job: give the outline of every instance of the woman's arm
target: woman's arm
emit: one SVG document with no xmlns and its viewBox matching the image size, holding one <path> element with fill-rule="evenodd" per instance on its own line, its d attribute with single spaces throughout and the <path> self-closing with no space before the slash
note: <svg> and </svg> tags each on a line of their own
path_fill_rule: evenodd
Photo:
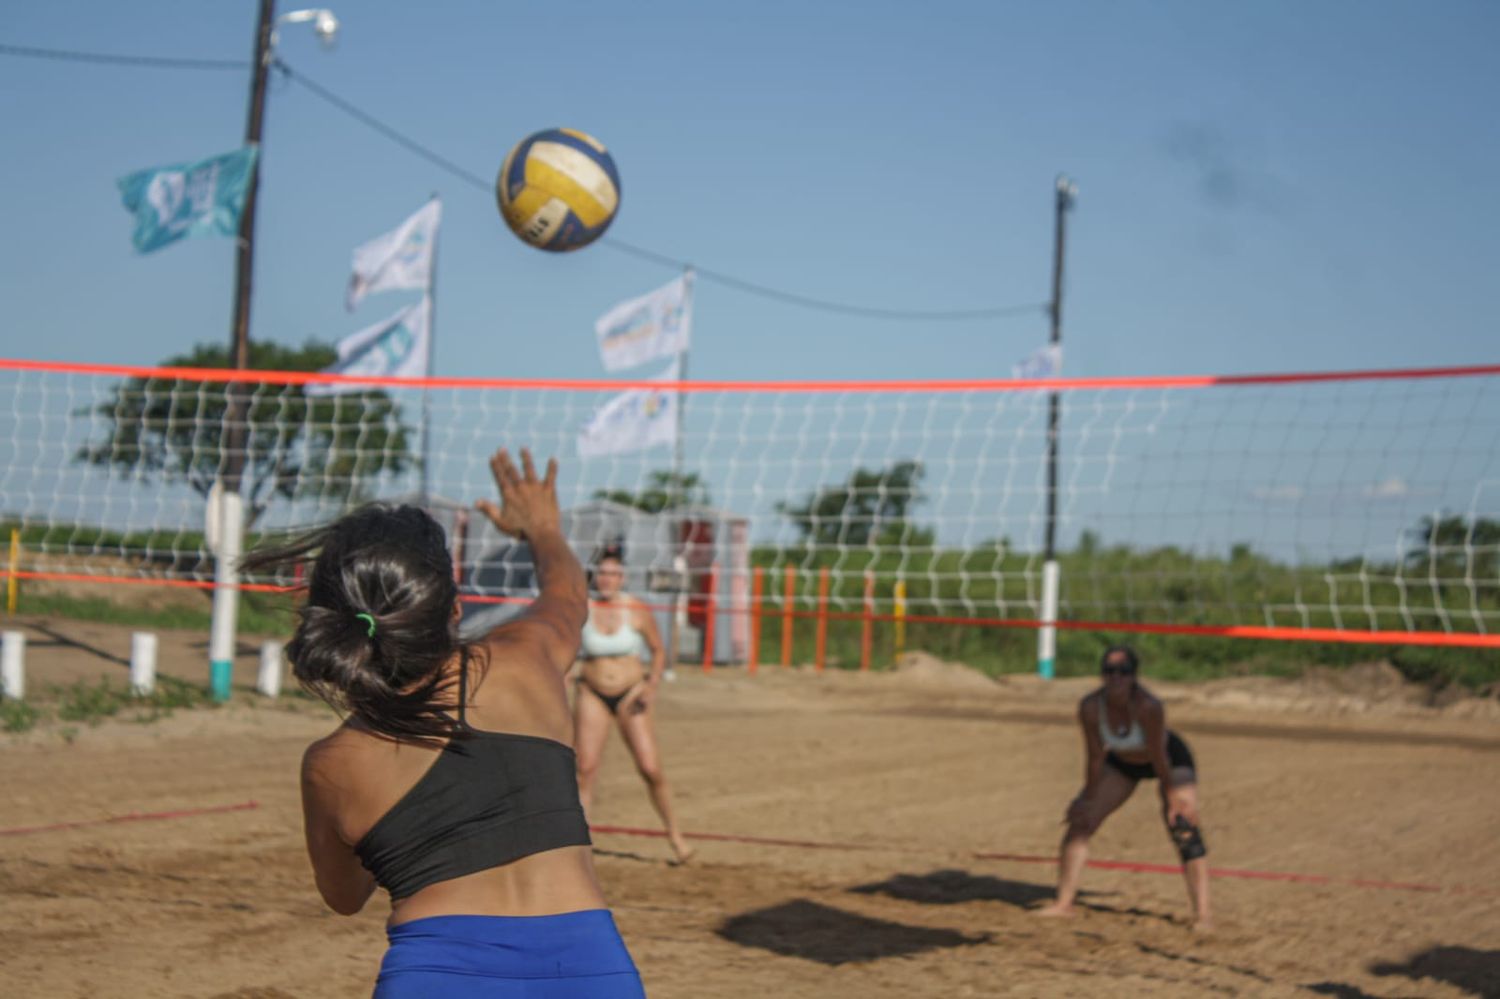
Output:
<svg viewBox="0 0 1500 999">
<path fill-rule="evenodd" d="M 650 658 L 649 672 L 647 679 L 650 684 L 657 685 L 660 681 L 666 665 L 667 654 L 652 612 L 643 602 L 633 599 L 632 604 L 635 626 L 646 644 Z"/>
<path fill-rule="evenodd" d="M 321 741 L 309 747 L 302 760 L 301 783 L 306 845 L 319 892 L 328 906 L 339 915 L 354 915 L 361 910 L 376 888 L 374 877 L 363 866 L 353 848 L 339 836 L 335 821 L 336 784 L 330 780 L 326 746 Z"/>
<path fill-rule="evenodd" d="M 1083 789 L 1069 806 L 1066 821 L 1073 823 L 1084 821 L 1086 806 L 1099 782 L 1103 771 L 1105 754 L 1098 728 L 1098 715 L 1099 707 L 1096 698 L 1089 696 L 1081 700 L 1078 711 L 1078 718 L 1085 742 L 1085 773 Z"/>
<path fill-rule="evenodd" d="M 545 478 L 538 479 L 529 450 L 521 449 L 522 468 L 519 472 L 504 448 L 491 458 L 491 469 L 501 496 L 500 506 L 484 499 L 475 504 L 499 530 L 528 542 L 540 585 L 540 596 L 522 616 L 497 628 L 490 636 L 491 643 L 522 645 L 535 652 L 561 674 L 572 668 L 588 609 L 588 592 L 586 575 L 562 533 L 556 493 L 557 465 L 555 459 L 548 462 Z"/>
</svg>

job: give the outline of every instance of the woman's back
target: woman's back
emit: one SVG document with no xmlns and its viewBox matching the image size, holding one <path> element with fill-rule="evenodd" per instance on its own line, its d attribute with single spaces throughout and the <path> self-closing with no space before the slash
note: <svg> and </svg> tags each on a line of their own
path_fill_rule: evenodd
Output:
<svg viewBox="0 0 1500 999">
<path fill-rule="evenodd" d="M 500 630 L 488 642 L 489 663 L 459 662 L 453 684 L 455 711 L 473 732 L 456 745 L 391 740 L 355 723 L 346 724 L 312 749 L 330 784 L 340 788 L 333 818 L 343 840 L 355 846 L 365 863 L 392 892 L 391 925 L 438 914 L 542 915 L 601 906 L 576 790 L 571 719 L 560 674 L 548 664 L 529 661 L 526 647 Z M 556 842 L 566 844 L 512 858 L 508 852 Z M 501 863 L 449 877 L 441 876 L 487 860 Z M 446 837 L 458 841 L 451 850 L 437 852 L 431 844 Z M 461 713 L 457 709 L 459 687 L 467 694 Z"/>
</svg>

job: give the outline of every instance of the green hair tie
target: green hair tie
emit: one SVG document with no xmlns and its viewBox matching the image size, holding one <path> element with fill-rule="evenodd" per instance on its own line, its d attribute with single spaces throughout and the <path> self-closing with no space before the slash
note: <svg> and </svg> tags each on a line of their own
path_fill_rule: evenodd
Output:
<svg viewBox="0 0 1500 999">
<path fill-rule="evenodd" d="M 374 637 L 376 630 L 376 622 L 372 615 L 365 613 L 360 613 L 355 615 L 357 619 L 361 619 L 368 622 L 368 626 L 367 637 Z"/>
</svg>

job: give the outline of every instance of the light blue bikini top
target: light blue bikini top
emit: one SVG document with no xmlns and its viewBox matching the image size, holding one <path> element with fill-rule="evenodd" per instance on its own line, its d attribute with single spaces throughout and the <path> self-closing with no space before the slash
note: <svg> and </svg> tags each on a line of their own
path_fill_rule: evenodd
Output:
<svg viewBox="0 0 1500 999">
<path fill-rule="evenodd" d="M 630 623 L 624 623 L 612 632 L 605 633 L 594 628 L 592 611 L 581 632 L 580 657 L 586 659 L 620 656 L 636 656 L 643 659 L 647 656 L 645 642 L 639 631 Z"/>
<path fill-rule="evenodd" d="M 1132 715 L 1130 728 L 1123 735 L 1112 730 L 1107 718 L 1108 710 L 1101 697 L 1099 705 L 1099 716 L 1098 723 L 1102 744 L 1106 750 L 1118 752 L 1131 752 L 1144 750 L 1146 746 L 1145 734 L 1139 720 Z"/>
</svg>

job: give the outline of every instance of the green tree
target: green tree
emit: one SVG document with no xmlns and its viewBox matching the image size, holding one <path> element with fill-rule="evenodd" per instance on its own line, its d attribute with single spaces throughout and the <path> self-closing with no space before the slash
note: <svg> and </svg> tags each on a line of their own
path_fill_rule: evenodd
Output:
<svg viewBox="0 0 1500 999">
<path fill-rule="evenodd" d="M 305 495 L 359 498 L 379 475 L 398 475 L 417 463 L 409 451 L 413 429 L 404 422 L 401 407 L 383 390 L 374 389 L 310 398 L 300 385 L 254 384 L 251 391 L 243 485 L 248 526 L 254 523 L 276 496 L 292 499 Z M 222 426 L 229 399 L 230 383 L 135 377 L 121 383 L 92 411 L 107 427 L 103 435 L 77 449 L 73 461 L 114 468 L 124 474 L 185 483 L 202 495 L 210 493 L 223 461 Z M 337 360 L 334 347 L 310 341 L 298 349 L 256 340 L 250 345 L 250 369 L 317 372 Z M 224 369 L 231 366 L 224 346 L 196 345 L 191 352 L 164 360 L 163 367 Z"/>
<path fill-rule="evenodd" d="M 1438 578 L 1455 581 L 1468 576 L 1482 580 L 1493 580 L 1500 571 L 1500 520 L 1477 518 L 1472 522 L 1461 515 L 1425 516 L 1408 532 L 1413 545 L 1406 554 L 1407 568 L 1426 571 L 1431 566 Z"/>
<path fill-rule="evenodd" d="M 776 509 L 800 530 L 804 540 L 823 545 L 849 545 L 919 543 L 924 538 L 929 544 L 933 532 L 910 527 L 907 514 L 923 500 L 920 484 L 924 471 L 920 462 L 903 459 L 877 471 L 857 467 L 841 485 L 821 487 L 799 503 L 777 502 Z"/>
<path fill-rule="evenodd" d="M 658 470 L 649 473 L 647 486 L 639 492 L 621 489 L 595 491 L 594 498 L 606 500 L 632 507 L 651 513 L 688 506 L 706 506 L 712 504 L 707 485 L 697 473 L 677 473 L 667 470 Z"/>
</svg>

